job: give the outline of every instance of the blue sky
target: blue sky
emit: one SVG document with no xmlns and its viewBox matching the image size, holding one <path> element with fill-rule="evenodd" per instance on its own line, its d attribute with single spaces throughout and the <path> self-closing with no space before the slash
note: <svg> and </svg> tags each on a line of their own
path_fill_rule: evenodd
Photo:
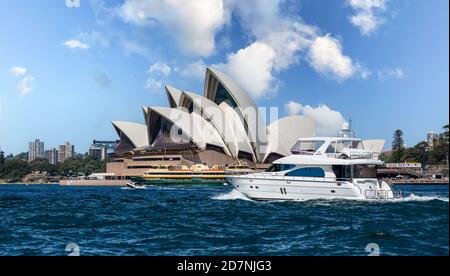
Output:
<svg viewBox="0 0 450 276">
<path fill-rule="evenodd" d="M 214 66 L 233 76 L 253 97 L 259 106 L 279 106 L 280 115 L 302 114 L 316 118 L 320 133 L 332 133 L 345 120 L 351 117 L 357 134 L 363 138 L 384 138 L 390 144 L 393 131 L 398 128 L 404 130 L 406 143 L 411 146 L 424 139 L 427 131 L 441 131 L 441 127 L 448 122 L 449 110 L 449 29 L 448 0 L 423 1 L 417 0 L 277 0 L 271 1 L 203 0 L 117 0 L 113 1 L 81 0 L 79 8 L 68 8 L 64 0 L 0 0 L 3 7 L 0 14 L 0 147 L 8 153 L 26 152 L 28 142 L 38 138 L 45 141 L 46 148 L 55 147 L 67 140 L 75 144 L 77 152 L 86 152 L 93 139 L 117 139 L 110 122 L 114 120 L 143 121 L 141 108 L 145 105 L 167 106 L 163 85 L 168 84 L 190 91 L 203 93 L 202 73 L 205 66 Z"/>
</svg>

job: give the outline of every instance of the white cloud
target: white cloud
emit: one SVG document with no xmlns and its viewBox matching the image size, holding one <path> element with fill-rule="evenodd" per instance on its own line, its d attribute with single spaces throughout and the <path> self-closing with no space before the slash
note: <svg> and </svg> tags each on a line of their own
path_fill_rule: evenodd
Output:
<svg viewBox="0 0 450 276">
<path fill-rule="evenodd" d="M 318 33 L 318 29 L 300 22 L 291 22 L 290 25 L 286 25 L 285 29 L 269 33 L 264 37 L 261 40 L 271 46 L 276 53 L 274 62 L 274 67 L 275 71 L 279 71 L 287 69 L 292 65 L 298 63 L 300 59 L 300 54 L 308 48 Z"/>
<path fill-rule="evenodd" d="M 69 40 L 65 42 L 64 41 L 64 45 L 71 49 L 78 49 L 83 50 L 87 50 L 91 47 L 89 45 L 78 40 Z"/>
<path fill-rule="evenodd" d="M 15 77 L 23 77 L 18 84 L 17 87 L 21 96 L 25 96 L 26 95 L 30 92 L 32 91 L 32 84 L 35 79 L 33 76 L 28 73 L 28 69 L 24 67 L 18 66 L 14 66 L 16 67 L 11 68 L 10 73 Z"/>
<path fill-rule="evenodd" d="M 380 26 L 384 23 L 384 19 L 378 14 L 386 10 L 386 2 L 389 0 L 347 0 L 348 4 L 352 7 L 355 12 L 356 13 L 349 18 L 351 23 L 355 26 L 359 28 L 362 34 L 367 36 L 371 34 Z"/>
<path fill-rule="evenodd" d="M 153 64 L 148 71 L 149 74 L 161 74 L 161 75 L 166 77 L 170 75 L 172 70 L 170 66 L 163 62 L 157 62 Z"/>
<path fill-rule="evenodd" d="M 274 76 L 271 74 L 274 68 L 275 58 L 275 52 L 273 48 L 266 44 L 261 42 L 255 42 L 246 48 L 242 49 L 235 53 L 229 54 L 227 58 L 227 64 L 223 64 L 217 65 L 218 68 L 224 71 L 240 84 L 244 90 L 254 97 L 257 98 L 264 96 L 273 91 L 276 86 Z"/>
<path fill-rule="evenodd" d="M 379 81 L 384 81 L 390 79 L 402 79 L 406 77 L 406 74 L 405 74 L 403 69 L 396 67 L 398 68 L 393 68 L 381 70 L 378 71 L 378 77 Z"/>
<path fill-rule="evenodd" d="M 267 1 L 257 0 L 240 1 L 236 0 L 229 0 L 227 7 L 233 10 L 239 19 L 243 28 L 248 32 L 253 42 L 248 46 L 241 49 L 234 53 L 228 54 L 227 63 L 217 66 L 232 76 L 245 89 L 256 98 L 270 95 L 277 91 L 280 83 L 277 74 L 298 63 L 306 53 L 308 63 L 317 71 L 339 81 L 343 81 L 357 74 L 364 78 L 368 78 L 370 72 L 357 63 L 353 62 L 351 58 L 343 54 L 341 43 L 330 35 L 322 36 L 319 28 L 305 23 L 298 18 L 283 16 L 281 8 L 286 1 L 282 0 Z"/>
<path fill-rule="evenodd" d="M 116 11 L 115 7 L 110 7 L 106 4 L 106 0 L 89 0 L 91 6 L 93 11 L 96 18 L 96 22 L 100 25 L 104 25 L 112 21 L 116 15 Z"/>
<path fill-rule="evenodd" d="M 145 86 L 145 88 L 151 91 L 152 92 L 158 92 L 163 88 L 163 84 L 161 80 L 158 80 L 150 77 L 150 78 L 147 79 Z"/>
<path fill-rule="evenodd" d="M 311 118 L 315 121 L 316 127 L 316 135 L 322 135 L 326 136 L 331 135 L 335 135 L 341 130 L 343 125 L 346 121 L 340 112 L 333 110 L 326 105 L 320 105 L 315 108 L 308 105 L 303 108 L 303 114 Z"/>
<path fill-rule="evenodd" d="M 179 48 L 188 53 L 200 56 L 209 56 L 215 51 L 215 38 L 216 32 L 222 28 L 227 21 L 224 4 L 223 0 L 210 0 L 206 1 L 200 0 L 127 0 L 119 9 L 119 15 L 123 21 L 140 26 L 150 26 L 160 24 L 169 31 L 178 42 Z"/>
<path fill-rule="evenodd" d="M 286 111 L 291 115 L 303 115 L 309 117 L 314 120 L 316 127 L 316 135 L 322 136 L 326 136 L 335 135 L 341 130 L 343 125 L 346 121 L 340 112 L 333 110 L 326 105 L 320 105 L 317 107 L 312 107 L 308 105 L 304 106 L 302 104 L 292 101 L 291 101 L 285 105 Z"/>
<path fill-rule="evenodd" d="M 192 78 L 203 79 L 205 74 L 206 68 L 207 67 L 204 61 L 202 60 L 198 60 L 198 61 L 188 64 L 186 68 L 182 69 L 180 73 L 183 77 Z"/>
<path fill-rule="evenodd" d="M 226 63 L 217 65 L 219 68 L 227 73 L 237 81 L 244 89 L 254 97 L 258 98 L 274 94 L 278 89 L 280 82 L 276 75 L 280 72 L 299 62 L 301 52 L 308 47 L 317 30 L 315 27 L 309 26 L 299 21 L 282 16 L 280 9 L 281 0 L 269 1 L 254 0 L 242 1 L 230 0 L 226 2 L 229 9 L 235 12 L 242 26 L 248 33 L 253 42 L 249 45 L 233 53 L 228 54 Z"/>
<path fill-rule="evenodd" d="M 230 22 L 230 18 L 236 17 L 247 34 L 250 42 L 242 48 L 227 54 L 226 62 L 213 65 L 226 72 L 238 82 L 243 88 L 255 98 L 264 97 L 276 93 L 281 82 L 278 78 L 278 74 L 299 63 L 304 56 L 311 52 L 312 57 L 307 59 L 313 68 L 320 73 L 326 74 L 340 81 L 346 80 L 356 74 L 360 74 L 362 78 L 366 78 L 370 75 L 369 71 L 353 61 L 350 57 L 342 54 L 342 44 L 329 35 L 323 36 L 319 28 L 305 23 L 299 18 L 293 15 L 289 16 L 280 9 L 288 7 L 285 0 L 248 0 L 244 1 L 234 0 L 126 0 L 124 4 L 118 7 L 118 14 L 123 21 L 134 25 L 146 27 L 162 27 L 178 41 L 180 49 L 184 49 L 187 53 L 205 57 L 211 55 L 216 48 L 215 44 L 217 33 Z M 199 60 L 178 71 L 185 77 L 203 77 L 204 73 L 203 60 Z M 330 47 L 327 52 L 328 56 L 324 58 L 320 57 L 326 47 L 319 48 L 321 42 L 319 38 L 326 41 Z M 314 43 L 315 50 L 309 50 Z M 340 67 L 334 69 L 335 64 Z"/>
<path fill-rule="evenodd" d="M 151 66 L 147 72 L 148 76 L 148 78 L 145 85 L 145 88 L 153 92 L 158 92 L 163 88 L 163 84 L 165 79 L 171 75 L 172 69 L 169 65 L 163 62 L 156 62 Z"/>
<path fill-rule="evenodd" d="M 299 103 L 292 101 L 291 101 L 285 105 L 285 108 L 289 115 L 298 115 L 303 110 L 303 106 Z"/>
<path fill-rule="evenodd" d="M 316 38 L 309 49 L 308 54 L 308 61 L 315 70 L 320 73 L 340 81 L 347 79 L 359 72 L 362 78 L 367 78 L 370 74 L 368 70 L 359 65 L 354 63 L 351 58 L 342 53 L 342 45 L 338 40 L 328 35 Z"/>
<path fill-rule="evenodd" d="M 31 86 L 35 79 L 33 76 L 29 75 L 27 75 L 20 81 L 18 85 L 18 89 L 20 93 L 20 95 L 24 96 L 28 94 L 28 93 L 32 91 L 32 87 Z"/>
<path fill-rule="evenodd" d="M 12 67 L 10 71 L 13 76 L 16 77 L 22 76 L 26 74 L 27 72 L 27 68 L 22 67 L 18 66 Z"/>
<path fill-rule="evenodd" d="M 108 37 L 107 37 L 102 33 L 98 31 L 94 30 L 90 32 L 88 32 L 80 33 L 79 37 L 81 41 L 85 41 L 86 45 L 98 45 L 105 48 L 109 47 L 111 43 Z"/>
</svg>

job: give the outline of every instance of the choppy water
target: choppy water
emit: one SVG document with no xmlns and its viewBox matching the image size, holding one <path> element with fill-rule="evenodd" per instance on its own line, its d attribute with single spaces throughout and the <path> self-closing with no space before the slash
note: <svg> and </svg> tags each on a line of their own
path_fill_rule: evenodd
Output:
<svg viewBox="0 0 450 276">
<path fill-rule="evenodd" d="M 230 187 L 150 187 L 145 190 L 129 190 L 122 188 L 86 188 L 47 186 L 0 186 L 0 255 L 67 255 L 66 246 L 70 243 L 77 243 L 81 255 L 289 255 L 367 255 L 366 245 L 372 243 L 379 245 L 381 255 L 449 255 L 449 219 L 448 186 L 400 186 L 395 188 L 405 191 L 407 198 L 391 202 L 368 202 L 333 200 L 318 200 L 302 202 L 257 202 L 248 200 Z"/>
</svg>

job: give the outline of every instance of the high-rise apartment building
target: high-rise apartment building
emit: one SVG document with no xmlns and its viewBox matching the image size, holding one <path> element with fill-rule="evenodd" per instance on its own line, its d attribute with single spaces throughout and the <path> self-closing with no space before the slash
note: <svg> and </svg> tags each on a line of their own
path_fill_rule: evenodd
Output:
<svg viewBox="0 0 450 276">
<path fill-rule="evenodd" d="M 60 145 L 58 149 L 58 161 L 59 163 L 63 163 L 66 160 L 75 157 L 75 149 L 73 145 L 72 145 L 68 142 L 67 141 L 64 145 Z"/>
<path fill-rule="evenodd" d="M 54 148 L 51 149 L 46 151 L 45 152 L 45 159 L 47 159 L 48 160 L 50 164 L 55 165 L 58 163 L 58 151 Z"/>
<path fill-rule="evenodd" d="M 44 159 L 45 157 L 44 146 L 44 142 L 42 142 L 38 139 L 37 138 L 34 142 L 30 142 L 29 144 L 28 159 L 29 162 L 33 161 L 37 159 Z"/>
</svg>

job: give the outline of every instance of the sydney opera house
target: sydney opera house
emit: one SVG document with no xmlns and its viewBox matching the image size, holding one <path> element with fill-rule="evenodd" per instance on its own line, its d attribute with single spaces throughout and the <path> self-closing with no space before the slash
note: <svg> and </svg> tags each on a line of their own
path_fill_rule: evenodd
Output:
<svg viewBox="0 0 450 276">
<path fill-rule="evenodd" d="M 163 163 L 167 165 L 191 165 L 201 163 L 211 166 L 218 165 L 230 165 L 245 162 L 251 167 L 262 168 L 282 157 L 288 155 L 298 138 L 314 136 L 315 127 L 312 119 L 302 116 L 290 116 L 275 120 L 267 125 L 269 109 L 258 108 L 248 94 L 230 77 L 212 68 L 207 68 L 205 77 L 204 96 L 166 86 L 166 90 L 169 107 L 143 107 L 143 113 L 144 123 L 117 121 L 112 123 L 120 139 L 116 151 L 112 156 L 112 160 L 107 165 L 108 172 L 120 177 L 141 175 L 152 166 Z"/>
</svg>

